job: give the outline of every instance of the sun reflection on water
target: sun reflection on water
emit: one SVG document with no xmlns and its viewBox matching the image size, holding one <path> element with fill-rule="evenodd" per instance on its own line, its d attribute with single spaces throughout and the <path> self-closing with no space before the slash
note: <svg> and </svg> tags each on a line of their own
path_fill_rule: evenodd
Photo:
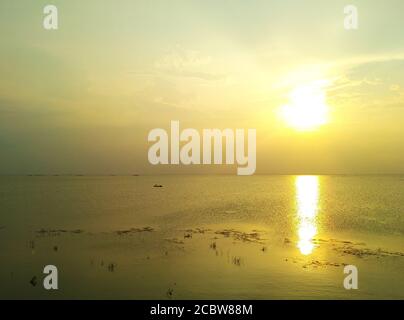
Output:
<svg viewBox="0 0 404 320">
<path fill-rule="evenodd" d="M 318 176 L 298 176 L 295 181 L 296 189 L 297 212 L 298 224 L 298 235 L 299 239 L 297 245 L 300 251 L 304 255 L 308 255 L 312 253 L 314 249 L 313 238 L 317 233 L 316 218 L 318 211 L 319 189 L 319 181 Z"/>
</svg>

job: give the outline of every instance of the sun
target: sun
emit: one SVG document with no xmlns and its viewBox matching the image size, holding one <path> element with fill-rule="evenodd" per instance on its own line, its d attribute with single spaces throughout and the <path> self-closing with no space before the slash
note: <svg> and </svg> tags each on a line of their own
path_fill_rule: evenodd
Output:
<svg viewBox="0 0 404 320">
<path fill-rule="evenodd" d="M 287 124 L 297 130 L 302 131 L 308 131 L 313 130 L 329 122 L 329 108 L 326 103 L 325 86 L 329 83 L 325 80 L 321 80 L 298 86 L 290 93 L 290 103 L 281 107 L 280 110 L 280 115 Z"/>
</svg>

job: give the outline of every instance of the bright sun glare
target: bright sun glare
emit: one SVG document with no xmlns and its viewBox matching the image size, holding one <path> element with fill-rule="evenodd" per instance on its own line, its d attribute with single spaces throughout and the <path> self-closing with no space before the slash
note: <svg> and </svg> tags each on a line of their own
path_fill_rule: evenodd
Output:
<svg viewBox="0 0 404 320">
<path fill-rule="evenodd" d="M 281 116 L 288 125 L 300 131 L 307 131 L 315 129 L 322 125 L 326 124 L 328 121 L 328 107 L 326 103 L 325 86 L 329 83 L 325 80 L 321 80 L 312 83 L 299 86 L 292 91 L 290 95 L 290 103 L 281 107 Z"/>
<path fill-rule="evenodd" d="M 319 200 L 319 178 L 316 176 L 298 176 L 296 179 L 296 190 L 297 206 L 298 212 L 297 212 L 299 224 L 298 229 L 298 237 L 299 235 L 298 248 L 303 255 L 310 255 L 314 249 L 313 237 L 317 234 L 316 222 L 316 218 L 319 208 L 318 204 Z"/>
</svg>

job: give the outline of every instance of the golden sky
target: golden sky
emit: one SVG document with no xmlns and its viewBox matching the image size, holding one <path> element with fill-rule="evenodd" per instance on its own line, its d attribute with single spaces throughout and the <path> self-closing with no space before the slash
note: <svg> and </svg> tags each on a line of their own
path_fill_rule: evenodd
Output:
<svg viewBox="0 0 404 320">
<path fill-rule="evenodd" d="M 404 2 L 400 0 L 372 1 L 353 1 L 359 11 L 359 30 L 347 31 L 343 26 L 345 1 L 334 0 L 232 1 L 161 0 L 149 1 L 60 0 L 51 2 L 59 9 L 59 30 L 47 31 L 42 26 L 44 1 L 2 0 L 0 6 L 0 118 L 0 174 L 51 173 L 124 174 L 133 173 L 233 173 L 234 169 L 225 167 L 153 167 L 147 162 L 148 132 L 155 127 L 169 129 L 170 120 L 179 120 L 182 128 L 257 128 L 257 173 L 293 174 L 350 173 L 404 173 L 404 18 Z M 293 104 L 293 92 L 320 82 L 329 117 L 325 124 L 308 131 L 297 130 L 284 119 L 280 111 L 283 106 Z"/>
</svg>

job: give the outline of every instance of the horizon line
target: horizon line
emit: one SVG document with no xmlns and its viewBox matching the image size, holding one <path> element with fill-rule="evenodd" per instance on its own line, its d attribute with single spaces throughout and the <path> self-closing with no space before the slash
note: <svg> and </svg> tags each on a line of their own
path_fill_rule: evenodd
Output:
<svg viewBox="0 0 404 320">
<path fill-rule="evenodd" d="M 53 177 L 62 176 L 79 177 L 114 176 L 118 177 L 143 176 L 238 176 L 237 174 L 229 173 L 179 173 L 181 174 L 173 173 L 150 173 L 116 174 L 95 174 L 73 173 L 69 174 L 63 173 L 55 173 L 45 174 L 39 173 L 17 174 L 4 174 L 0 173 L 0 176 L 15 176 L 38 177 Z M 404 173 L 257 173 L 252 175 L 247 176 L 245 177 L 258 176 L 322 176 L 375 176 L 386 175 L 404 175 Z"/>
</svg>

